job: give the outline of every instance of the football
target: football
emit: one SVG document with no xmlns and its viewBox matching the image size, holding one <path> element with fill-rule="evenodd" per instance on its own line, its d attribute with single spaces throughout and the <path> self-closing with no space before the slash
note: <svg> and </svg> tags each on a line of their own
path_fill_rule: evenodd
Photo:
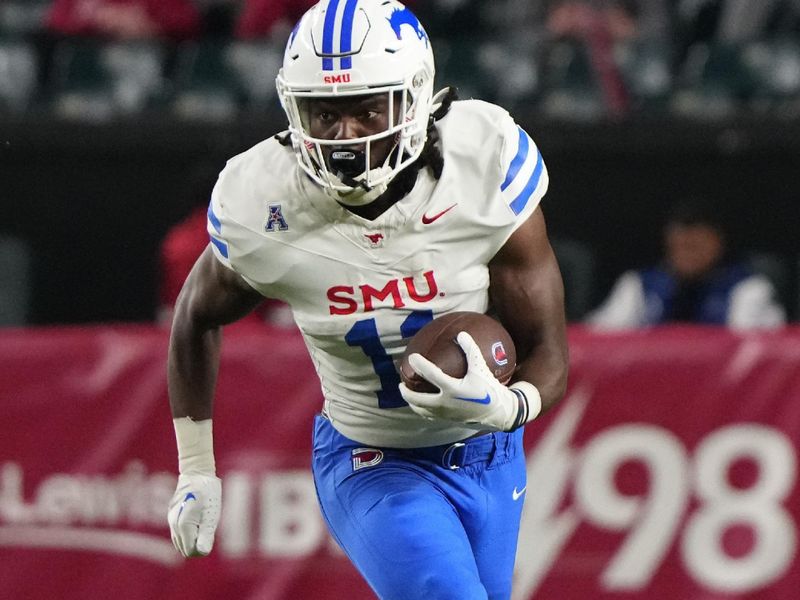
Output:
<svg viewBox="0 0 800 600">
<path fill-rule="evenodd" d="M 481 349 L 485 360 L 489 368 L 501 383 L 506 384 L 510 379 L 516 366 L 516 353 L 514 344 L 510 335 L 499 321 L 481 313 L 465 311 L 446 314 L 434 319 L 419 330 L 410 340 L 405 350 L 400 363 L 400 377 L 409 389 L 421 392 L 437 392 L 438 388 L 418 375 L 408 363 L 408 356 L 414 353 L 420 354 L 435 364 L 447 374 L 453 377 L 460 378 L 466 374 L 467 368 L 466 356 L 456 341 L 456 337 L 461 330 L 469 333 Z"/>
</svg>

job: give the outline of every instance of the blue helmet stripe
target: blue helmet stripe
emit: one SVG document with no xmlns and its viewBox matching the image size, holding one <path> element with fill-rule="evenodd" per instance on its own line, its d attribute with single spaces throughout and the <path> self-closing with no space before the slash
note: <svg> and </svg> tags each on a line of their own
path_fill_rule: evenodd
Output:
<svg viewBox="0 0 800 600">
<path fill-rule="evenodd" d="M 324 24 L 322 44 L 322 52 L 325 56 L 333 54 L 333 44 L 335 21 L 339 0 L 330 0 L 326 11 Z M 333 70 L 333 58 L 322 58 L 323 70 Z"/>
<path fill-rule="evenodd" d="M 543 170 L 543 157 L 537 150 L 537 162 L 532 174 L 525 187 L 509 205 L 515 215 L 519 215 L 523 210 L 527 204 L 537 187 Z"/>
<path fill-rule="evenodd" d="M 291 48 L 298 32 L 301 24 L 302 23 L 302 19 L 298 20 L 290 34 L 289 41 L 289 47 Z"/>
<path fill-rule="evenodd" d="M 529 151 L 529 137 L 523 129 L 518 127 L 519 137 L 519 144 L 517 153 L 510 165 L 500 189 L 503 191 L 512 183 L 526 159 Z"/>
<path fill-rule="evenodd" d="M 209 221 L 213 227 L 217 232 L 217 233 L 221 233 L 221 223 L 219 219 L 213 211 L 213 207 L 211 203 L 210 203 L 208 208 L 207 217 Z"/>
<path fill-rule="evenodd" d="M 347 0 L 344 11 L 341 31 L 340 44 L 340 52 L 344 54 L 352 51 L 352 42 L 353 24 L 356 7 L 358 0 Z M 348 69 L 352 68 L 352 61 L 350 56 L 341 58 L 340 69 Z"/>
</svg>

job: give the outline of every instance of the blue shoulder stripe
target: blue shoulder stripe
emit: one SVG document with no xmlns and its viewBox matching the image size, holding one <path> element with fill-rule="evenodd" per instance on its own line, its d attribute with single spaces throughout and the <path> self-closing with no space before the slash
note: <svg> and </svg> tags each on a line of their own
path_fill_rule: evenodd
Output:
<svg viewBox="0 0 800 600">
<path fill-rule="evenodd" d="M 519 137 L 519 142 L 517 154 L 512 161 L 507 172 L 504 180 L 500 188 L 502 192 L 512 183 L 526 159 L 529 151 L 529 138 L 527 134 L 522 128 L 518 127 Z"/>
<path fill-rule="evenodd" d="M 221 234 L 221 223 L 219 219 L 213 211 L 213 207 L 211 203 L 209 204 L 207 215 L 209 221 L 217 233 Z"/>
<path fill-rule="evenodd" d="M 216 246 L 222 256 L 229 259 L 228 252 L 228 245 L 220 240 L 217 239 L 212 236 L 210 239 L 211 243 Z"/>
<path fill-rule="evenodd" d="M 515 215 L 519 215 L 524 209 L 537 187 L 543 170 L 543 158 L 541 153 L 537 152 L 537 161 L 534 169 L 529 179 L 524 188 L 510 204 L 510 207 Z"/>
</svg>

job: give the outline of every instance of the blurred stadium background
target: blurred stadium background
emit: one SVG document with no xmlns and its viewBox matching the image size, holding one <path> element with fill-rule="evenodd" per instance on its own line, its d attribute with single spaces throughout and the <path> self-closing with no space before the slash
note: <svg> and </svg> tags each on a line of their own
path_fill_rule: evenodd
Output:
<svg viewBox="0 0 800 600">
<path fill-rule="evenodd" d="M 519 598 L 747 598 L 791 599 L 800 587 L 796 534 L 800 496 L 796 482 L 800 413 L 800 331 L 800 201 L 800 11 L 795 0 L 756 1 L 723 28 L 726 0 L 621 1 L 626 16 L 616 21 L 584 21 L 579 32 L 553 24 L 553 0 L 417 0 L 412 6 L 427 26 L 437 58 L 438 83 L 458 86 L 460 96 L 490 100 L 506 107 L 538 143 L 550 170 L 551 186 L 543 205 L 565 279 L 575 366 L 568 402 L 528 437 L 533 477 L 571 481 L 540 501 L 551 513 L 529 517 L 520 568 Z M 211 568 L 180 563 L 153 539 L 169 540 L 159 512 L 175 470 L 163 370 L 166 330 L 157 323 L 163 295 L 162 244 L 167 233 L 206 201 L 224 161 L 286 125 L 273 87 L 288 30 L 284 21 L 261 33 L 240 29 L 243 2 L 197 1 L 195 28 L 173 36 L 120 37 L 73 34 L 54 27 L 50 0 L 0 0 L 0 325 L 0 397 L 10 412 L 0 444 L 0 577 L 15 598 L 86 597 L 150 598 L 211 597 L 270 598 L 357 598 L 370 596 L 313 522 L 313 491 L 308 495 L 306 434 L 319 392 L 314 385 L 292 386 L 277 361 L 288 361 L 293 381 L 314 381 L 295 332 L 272 325 L 234 330 L 220 389 L 220 411 L 239 406 L 247 417 L 222 414 L 219 429 L 237 440 L 222 448 L 221 469 L 231 471 L 231 499 L 246 518 L 231 518 Z M 653 264 L 661 255 L 661 228 L 672 201 L 695 194 L 715 199 L 735 248 L 747 254 L 774 283 L 792 323 L 782 331 L 746 335 L 690 326 L 603 337 L 584 330 L 579 323 L 624 270 Z M 264 415 L 259 400 L 267 389 L 306 406 Z M 152 504 L 138 513 L 120 498 L 146 483 Z M 552 472 L 590 445 L 610 462 L 598 465 L 585 453 L 578 467 Z M 594 485 L 608 493 L 606 504 L 581 496 Z M 84 507 L 113 497 L 114 514 Z M 716 489 L 699 481 L 710 470 L 721 478 Z M 700 510 L 707 505 L 719 507 L 719 521 Z M 55 572 L 52 581 L 33 578 L 45 568 Z M 268 442 L 258 433 L 279 423 Z M 82 566 L 87 554 L 102 568 Z"/>
</svg>

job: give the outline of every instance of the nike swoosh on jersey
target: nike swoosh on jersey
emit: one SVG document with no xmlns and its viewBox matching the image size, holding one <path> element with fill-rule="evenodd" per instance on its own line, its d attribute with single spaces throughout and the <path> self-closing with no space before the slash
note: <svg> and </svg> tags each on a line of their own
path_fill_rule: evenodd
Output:
<svg viewBox="0 0 800 600">
<path fill-rule="evenodd" d="M 512 499 L 515 501 L 519 499 L 525 492 L 527 488 L 527 486 L 523 487 L 522 489 L 518 491 L 516 487 L 516 485 L 512 493 Z"/>
<path fill-rule="evenodd" d="M 458 204 L 454 202 L 454 204 L 450 206 L 442 211 L 429 217 L 425 214 L 423 214 L 422 219 L 422 223 L 426 225 L 432 223 L 441 217 L 456 206 Z"/>
<path fill-rule="evenodd" d="M 484 398 L 455 397 L 460 400 L 482 404 L 489 404 L 491 400 L 490 395 L 488 392 Z"/>
</svg>

